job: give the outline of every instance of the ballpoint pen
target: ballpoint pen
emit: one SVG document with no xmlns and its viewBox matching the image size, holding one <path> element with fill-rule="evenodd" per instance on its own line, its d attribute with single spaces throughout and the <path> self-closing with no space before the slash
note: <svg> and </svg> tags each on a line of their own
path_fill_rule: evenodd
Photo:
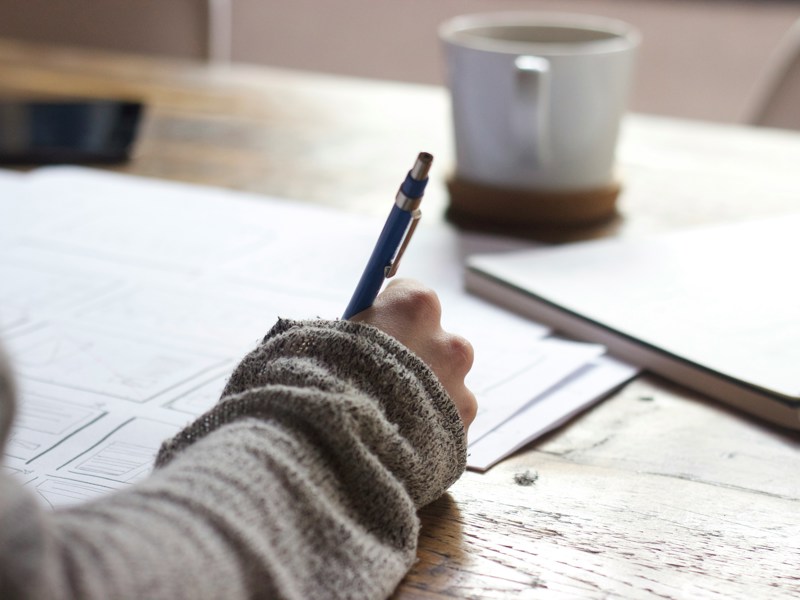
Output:
<svg viewBox="0 0 800 600">
<path fill-rule="evenodd" d="M 394 204 L 353 295 L 343 315 L 343 319 L 347 319 L 372 305 L 385 279 L 393 276 L 396 272 L 401 258 L 421 216 L 419 208 L 428 179 L 428 174 L 433 158 L 429 153 L 421 152 L 398 190 Z"/>
</svg>

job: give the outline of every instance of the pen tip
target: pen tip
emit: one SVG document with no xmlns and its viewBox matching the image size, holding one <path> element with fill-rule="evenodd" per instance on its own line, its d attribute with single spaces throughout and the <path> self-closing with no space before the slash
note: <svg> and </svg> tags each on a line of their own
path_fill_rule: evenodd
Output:
<svg viewBox="0 0 800 600">
<path fill-rule="evenodd" d="M 433 155 L 426 152 L 420 152 L 410 173 L 412 178 L 418 181 L 424 180 L 427 176 L 433 160 Z"/>
</svg>

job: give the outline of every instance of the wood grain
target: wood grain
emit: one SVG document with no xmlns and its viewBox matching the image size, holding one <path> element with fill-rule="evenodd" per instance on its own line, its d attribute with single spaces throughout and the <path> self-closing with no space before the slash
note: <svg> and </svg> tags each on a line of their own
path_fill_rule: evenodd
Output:
<svg viewBox="0 0 800 600">
<path fill-rule="evenodd" d="M 481 476 L 470 472 L 451 490 L 451 495 L 422 511 L 426 532 L 421 543 L 420 560 L 406 580 L 401 597 L 502 598 L 638 598 L 791 598 L 800 590 L 800 522 L 798 518 L 797 437 L 772 431 L 705 401 L 687 396 L 669 384 L 644 377 L 565 428 Z M 533 485 L 515 483 L 516 474 L 536 475 Z"/>
<path fill-rule="evenodd" d="M 446 496 L 421 511 L 422 531 L 417 563 L 394 596 L 400 598 L 792 598 L 800 592 L 800 437 L 757 422 L 655 377 L 643 376 L 574 421 L 484 474 L 467 473 Z M 0 40 L 0 96 L 118 96 L 145 100 L 148 114 L 134 160 L 117 171 L 278 195 L 368 213 L 383 214 L 387 192 L 397 188 L 397 169 L 423 148 L 437 157 L 426 201 L 426 219 L 441 219 L 447 204 L 445 181 L 453 167 L 447 94 L 440 88 L 351 79 L 243 66 L 221 68 L 192 63 L 41 47 Z M 627 119 L 619 151 L 621 180 L 620 217 L 610 225 L 581 233 L 582 237 L 630 235 L 791 211 L 800 208 L 800 138 L 799 134 L 632 115 Z"/>
</svg>

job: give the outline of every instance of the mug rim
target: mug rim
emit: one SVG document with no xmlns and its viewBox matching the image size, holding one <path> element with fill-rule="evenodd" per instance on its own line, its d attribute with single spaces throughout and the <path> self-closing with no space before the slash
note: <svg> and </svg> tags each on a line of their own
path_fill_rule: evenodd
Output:
<svg viewBox="0 0 800 600">
<path fill-rule="evenodd" d="M 592 54 L 605 54 L 630 50 L 641 43 L 641 34 L 634 26 L 622 20 L 581 13 L 550 13 L 530 12 L 500 12 L 465 14 L 448 19 L 439 26 L 438 34 L 442 41 L 455 46 L 502 54 L 536 54 L 544 56 Z M 608 34 L 609 38 L 574 42 L 531 42 L 508 40 L 470 35 L 473 30 L 510 26 L 529 26 L 578 30 Z"/>
</svg>

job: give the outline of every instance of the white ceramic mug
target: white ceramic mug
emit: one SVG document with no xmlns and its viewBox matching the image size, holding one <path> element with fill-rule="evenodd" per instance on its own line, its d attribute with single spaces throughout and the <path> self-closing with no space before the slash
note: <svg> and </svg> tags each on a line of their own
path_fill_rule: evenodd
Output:
<svg viewBox="0 0 800 600">
<path fill-rule="evenodd" d="M 603 187 L 614 180 L 614 160 L 620 122 L 626 107 L 640 34 L 625 22 L 579 14 L 491 13 L 456 17 L 440 26 L 439 35 L 444 44 L 451 93 L 456 147 L 456 178 L 481 184 L 527 190 L 569 191 Z"/>
</svg>

